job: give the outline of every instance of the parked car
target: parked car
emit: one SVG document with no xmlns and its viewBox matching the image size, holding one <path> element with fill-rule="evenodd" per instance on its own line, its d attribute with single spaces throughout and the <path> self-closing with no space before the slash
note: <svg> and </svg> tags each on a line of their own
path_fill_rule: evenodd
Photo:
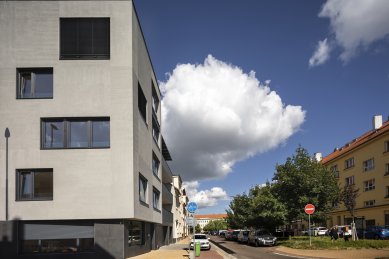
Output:
<svg viewBox="0 0 389 259">
<path fill-rule="evenodd" d="M 275 237 L 269 232 L 265 230 L 254 230 L 249 232 L 248 240 L 248 244 L 251 244 L 257 246 L 257 247 L 263 245 L 271 246 L 276 245 L 277 239 L 276 237 Z"/>
<path fill-rule="evenodd" d="M 248 243 L 248 236 L 250 231 L 248 230 L 241 230 L 238 235 L 237 241 L 240 243 Z"/>
<path fill-rule="evenodd" d="M 234 230 L 232 233 L 231 240 L 236 241 L 238 240 L 238 236 L 240 232 L 240 230 Z"/>
<path fill-rule="evenodd" d="M 319 236 L 321 236 L 328 235 L 329 231 L 327 228 L 323 227 L 313 227 L 315 228 L 311 228 L 311 229 L 306 231 L 302 231 L 303 236 L 304 235 Z"/>
<path fill-rule="evenodd" d="M 225 232 L 225 239 L 228 240 L 232 240 L 232 235 L 234 230 L 227 230 L 229 231 Z"/>
<path fill-rule="evenodd" d="M 218 235 L 222 237 L 225 237 L 225 232 L 226 234 L 227 230 L 219 230 Z"/>
<path fill-rule="evenodd" d="M 190 244 L 190 249 L 192 249 L 194 248 L 194 244 L 195 243 L 199 242 L 200 243 L 200 247 L 201 249 L 210 250 L 211 246 L 209 239 L 205 234 L 195 234 L 194 236 L 194 240 L 192 237 Z M 193 240 L 195 242 L 193 244 Z"/>
<path fill-rule="evenodd" d="M 338 226 L 333 226 L 337 228 L 338 237 L 341 238 L 342 238 L 345 236 L 343 235 L 351 237 L 352 235 L 351 226 L 349 225 L 342 225 Z M 329 231 L 327 231 L 327 234 L 329 234 Z"/>
<path fill-rule="evenodd" d="M 386 228 L 382 226 L 370 226 L 368 227 L 367 227 L 364 233 L 364 237 L 367 239 L 389 239 L 389 228 Z"/>
</svg>

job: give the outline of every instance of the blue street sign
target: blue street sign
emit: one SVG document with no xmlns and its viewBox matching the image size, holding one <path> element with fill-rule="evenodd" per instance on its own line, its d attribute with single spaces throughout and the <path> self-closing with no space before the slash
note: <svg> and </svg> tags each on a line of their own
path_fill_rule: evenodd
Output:
<svg viewBox="0 0 389 259">
<path fill-rule="evenodd" d="M 193 213 L 197 210 L 198 207 L 196 203 L 194 202 L 189 202 L 187 206 L 187 208 L 188 212 Z"/>
</svg>

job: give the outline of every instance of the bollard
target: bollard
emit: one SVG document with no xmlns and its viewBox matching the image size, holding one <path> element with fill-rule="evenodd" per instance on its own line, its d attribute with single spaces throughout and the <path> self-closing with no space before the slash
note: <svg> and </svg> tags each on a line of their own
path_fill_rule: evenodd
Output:
<svg viewBox="0 0 389 259">
<path fill-rule="evenodd" d="M 195 256 L 198 257 L 200 256 L 201 246 L 200 242 L 196 242 L 195 245 Z"/>
</svg>

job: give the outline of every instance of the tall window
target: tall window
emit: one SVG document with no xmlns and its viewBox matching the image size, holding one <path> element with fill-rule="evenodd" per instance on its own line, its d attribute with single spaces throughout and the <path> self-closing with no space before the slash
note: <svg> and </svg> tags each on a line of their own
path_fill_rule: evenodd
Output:
<svg viewBox="0 0 389 259">
<path fill-rule="evenodd" d="M 158 95 L 155 89 L 154 83 L 152 81 L 152 98 L 153 104 L 152 102 L 153 110 L 156 113 L 158 110 L 160 101 L 159 100 Z"/>
<path fill-rule="evenodd" d="M 140 113 L 142 117 L 146 123 L 147 125 L 147 100 L 139 83 L 138 86 L 138 106 Z"/>
<path fill-rule="evenodd" d="M 53 169 L 18 169 L 16 172 L 16 183 L 17 195 L 16 200 L 20 201 L 23 200 L 53 200 Z"/>
<path fill-rule="evenodd" d="M 129 233 L 128 244 L 129 246 L 140 245 L 144 245 L 145 241 L 145 237 L 144 239 L 145 233 L 145 226 L 144 222 L 138 221 L 130 221 L 129 224 Z"/>
<path fill-rule="evenodd" d="M 158 122 L 155 115 L 154 117 L 153 115 L 152 126 L 152 133 L 153 137 L 157 144 L 159 143 L 160 133 L 160 127 Z"/>
<path fill-rule="evenodd" d="M 148 183 L 147 179 L 140 174 L 139 177 L 139 198 L 141 202 L 147 203 L 147 191 Z"/>
<path fill-rule="evenodd" d="M 346 160 L 345 161 L 345 169 L 346 169 L 350 168 L 354 166 L 354 158 L 352 158 L 354 157 L 350 158 Z"/>
<path fill-rule="evenodd" d="M 386 193 L 385 198 L 389 198 L 389 186 L 387 186 L 385 187 Z"/>
<path fill-rule="evenodd" d="M 345 178 L 345 184 L 347 185 L 351 185 L 355 183 L 354 178 L 354 176 L 349 177 Z"/>
<path fill-rule="evenodd" d="M 372 158 L 373 159 L 369 159 L 363 162 L 363 168 L 364 172 L 369 171 L 373 169 L 374 169 L 374 159 Z"/>
<path fill-rule="evenodd" d="M 385 166 L 385 175 L 388 175 L 389 173 L 389 163 L 386 163 Z"/>
<path fill-rule="evenodd" d="M 153 208 L 159 211 L 160 211 L 160 192 L 155 188 L 153 188 Z"/>
<path fill-rule="evenodd" d="M 375 188 L 375 179 L 371 179 L 367 181 L 364 181 L 364 191 L 368 191 L 376 189 Z"/>
<path fill-rule="evenodd" d="M 110 59 L 110 18 L 60 18 L 60 59 Z"/>
<path fill-rule="evenodd" d="M 384 146 L 384 148 L 385 152 L 389 152 L 389 141 L 385 141 Z"/>
<path fill-rule="evenodd" d="M 156 155 L 153 152 L 152 159 L 152 170 L 154 175 L 159 178 L 159 174 L 160 162 Z"/>
<path fill-rule="evenodd" d="M 105 148 L 110 147 L 110 119 L 106 117 L 100 118 L 58 118 L 54 119 L 48 118 L 42 119 L 42 148 L 45 149 L 70 148 Z"/>
<path fill-rule="evenodd" d="M 17 68 L 17 99 L 28 99 L 53 98 L 53 68 Z"/>
</svg>

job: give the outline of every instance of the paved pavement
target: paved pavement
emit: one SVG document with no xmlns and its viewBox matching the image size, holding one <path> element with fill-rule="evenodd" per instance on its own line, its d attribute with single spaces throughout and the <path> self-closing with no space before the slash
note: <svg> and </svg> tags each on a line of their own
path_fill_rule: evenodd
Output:
<svg viewBox="0 0 389 259">
<path fill-rule="evenodd" d="M 382 259 L 384 258 L 389 259 L 389 249 L 359 249 L 337 250 L 311 250 L 295 249 L 279 246 L 274 248 L 274 254 L 287 255 L 296 258 L 318 258 L 343 259 L 347 258 L 358 259 L 374 259 L 378 258 Z M 168 246 L 164 246 L 157 250 L 152 251 L 132 258 L 139 259 L 188 259 L 192 258 L 189 252 L 193 254 L 193 250 L 188 250 L 189 239 L 184 239 L 177 243 Z M 236 259 L 238 258 L 228 254 L 213 244 L 211 251 L 201 251 L 200 256 L 194 259 Z"/>
</svg>

